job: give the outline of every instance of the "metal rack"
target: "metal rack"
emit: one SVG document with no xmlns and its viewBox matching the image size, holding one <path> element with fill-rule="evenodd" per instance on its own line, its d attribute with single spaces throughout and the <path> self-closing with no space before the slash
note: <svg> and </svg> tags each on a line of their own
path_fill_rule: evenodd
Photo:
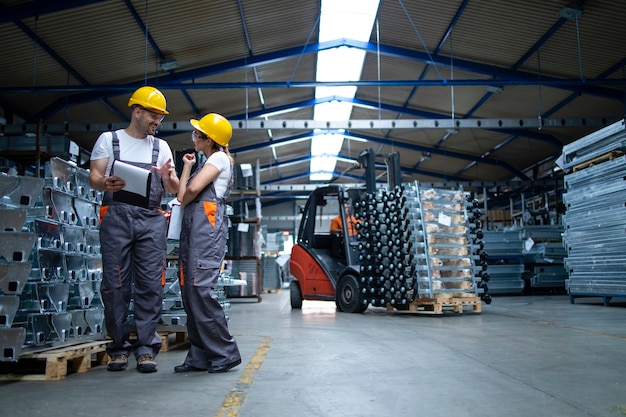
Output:
<svg viewBox="0 0 626 417">
<path fill-rule="evenodd" d="M 626 274 L 624 267 L 626 256 L 623 250 L 626 244 L 624 233 L 626 222 L 625 202 L 626 198 L 626 156 L 621 156 L 580 170 L 566 176 L 565 181 L 567 191 L 563 197 L 567 210 L 563 218 L 565 229 L 563 237 L 567 255 L 565 262 L 569 276 L 567 286 L 572 302 L 576 296 L 602 296 L 606 303 L 614 296 L 626 296 Z M 616 143 L 621 146 L 621 139 Z M 621 132 L 619 138 L 625 135 Z"/>
<path fill-rule="evenodd" d="M 481 278 L 487 266 L 480 258 L 478 240 L 482 234 L 470 220 L 466 205 L 468 194 L 461 190 L 421 189 L 418 182 L 406 188 L 409 225 L 411 230 L 415 254 L 417 285 L 417 297 L 472 297 L 485 294 L 485 281 Z"/>
</svg>

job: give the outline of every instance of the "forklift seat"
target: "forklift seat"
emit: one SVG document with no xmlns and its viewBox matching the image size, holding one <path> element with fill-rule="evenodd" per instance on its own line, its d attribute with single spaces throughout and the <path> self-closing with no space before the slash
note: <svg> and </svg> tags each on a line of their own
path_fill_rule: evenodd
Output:
<svg viewBox="0 0 626 417">
<path fill-rule="evenodd" d="M 316 234 L 314 236 L 312 248 L 317 249 L 329 249 L 331 248 L 332 236 L 329 234 Z"/>
<path fill-rule="evenodd" d="M 343 236 L 340 232 L 331 234 L 331 239 L 330 252 L 331 256 L 340 259 L 345 259 L 345 252 Z"/>
</svg>

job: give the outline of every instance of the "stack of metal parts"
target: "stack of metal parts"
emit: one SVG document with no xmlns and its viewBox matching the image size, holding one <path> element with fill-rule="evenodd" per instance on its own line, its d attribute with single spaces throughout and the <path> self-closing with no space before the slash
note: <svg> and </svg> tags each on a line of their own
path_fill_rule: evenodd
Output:
<svg viewBox="0 0 626 417">
<path fill-rule="evenodd" d="M 278 255 L 264 254 L 261 258 L 262 268 L 262 272 L 263 290 L 271 290 L 280 289 L 282 284 L 280 273 L 280 268 L 277 263 Z"/>
<path fill-rule="evenodd" d="M 483 237 L 484 248 L 488 255 L 487 263 L 488 261 L 490 278 L 489 288 L 492 293 L 497 294 L 519 294 L 523 292 L 524 288 L 524 281 L 523 277 L 524 269 L 524 260 L 522 253 L 523 244 L 520 229 L 515 228 L 496 231 L 483 231 Z"/>
<path fill-rule="evenodd" d="M 408 210 L 405 206 L 406 197 L 403 196 L 403 190 L 399 187 L 393 190 L 379 189 L 372 193 L 366 193 L 364 198 L 360 201 L 355 201 L 355 216 L 357 220 L 360 275 L 364 305 L 370 303 L 374 306 L 384 307 L 390 305 L 396 308 L 407 309 L 409 305 L 415 298 L 415 267 L 412 262 L 414 256 L 411 246 L 407 215 Z"/>
<path fill-rule="evenodd" d="M 566 286 L 571 297 L 580 296 L 603 296 L 606 304 L 612 296 L 626 296 L 626 271 L 624 267 L 626 260 L 624 249 L 626 242 L 624 231 L 626 224 L 625 204 L 626 200 L 626 156 L 616 156 L 626 151 L 626 133 L 625 124 L 622 120 L 563 148 L 562 161 L 577 161 L 578 165 L 569 164 L 576 169 L 565 177 L 565 192 L 563 199 L 566 206 L 566 212 L 563 217 L 564 231 L 563 238 L 567 255 L 565 263 L 569 276 Z M 598 158 L 598 150 L 604 151 L 604 158 Z"/>
<path fill-rule="evenodd" d="M 564 289 L 566 280 L 568 276 L 564 266 L 564 261 L 566 254 L 562 239 L 563 229 L 563 225 L 546 225 L 542 226 L 526 226 L 520 230 L 520 237 L 523 242 L 523 248 L 522 252 L 525 265 L 524 278 L 531 288 L 549 288 Z"/>
<path fill-rule="evenodd" d="M 227 297 L 256 297 L 260 296 L 259 281 L 263 277 L 260 277 L 261 266 L 260 264 L 261 260 L 254 257 L 248 257 L 244 258 L 236 258 L 229 260 L 230 266 L 229 272 L 232 278 L 235 279 L 235 284 L 227 286 L 226 293 Z M 241 281 L 246 284 L 241 285 Z"/>
<path fill-rule="evenodd" d="M 284 251 L 284 240 L 282 232 L 270 233 L 265 232 L 265 226 L 262 226 L 265 244 L 265 252 L 272 253 L 276 254 Z"/>
<path fill-rule="evenodd" d="M 0 175 L 0 313 L 0 361 L 16 361 L 26 340 L 26 327 L 14 326 L 14 320 L 20 304 L 20 298 L 28 280 L 31 270 L 31 264 L 30 254 L 37 238 L 34 233 L 22 231 L 27 218 L 33 216 L 34 206 L 41 192 L 44 180 L 22 177 Z"/>
<path fill-rule="evenodd" d="M 19 295 L 19 302 L 11 326 L 24 332 L 22 347 L 57 346 L 84 340 L 98 340 L 104 338 L 103 309 L 99 290 L 102 277 L 102 265 L 98 229 L 98 211 L 102 196 L 89 187 L 88 172 L 57 158 L 53 158 L 46 166 L 46 179 L 23 177 L 2 177 L 3 188 L 2 207 L 6 213 L 23 212 L 24 216 L 13 214 L 19 221 L 4 232 L 13 234 L 2 238 L 7 250 L 3 250 L 1 264 L 8 270 L 16 270 L 16 263 L 29 264 L 24 285 L 15 285 L 14 277 L 9 278 L 9 287 L 16 289 L 15 295 Z M 6 353 L 2 360 L 17 360 L 17 355 Z M 15 346 L 11 346 L 6 352 L 16 352 Z"/>
<path fill-rule="evenodd" d="M 459 190 L 423 189 L 416 183 L 406 188 L 408 228 L 411 232 L 411 241 L 414 249 L 417 283 L 417 296 L 422 298 L 465 297 L 479 296 L 487 303 L 492 302 L 487 283 L 491 278 L 487 272 L 486 254 L 483 249 L 479 207 L 469 194 Z"/>
<path fill-rule="evenodd" d="M 488 255 L 489 272 L 491 277 L 490 286 L 490 292 L 502 294 L 517 294 L 531 288 L 564 288 L 567 275 L 564 265 L 565 252 L 562 242 L 563 227 L 559 225 L 514 227 L 496 231 L 485 231 L 483 242 Z"/>
<path fill-rule="evenodd" d="M 165 283 L 162 305 L 162 311 L 161 318 L 162 324 L 169 326 L 185 326 L 187 322 L 187 317 L 183 305 L 178 275 L 179 274 L 178 261 L 176 260 L 169 260 L 166 267 L 165 274 L 166 285 Z"/>
<path fill-rule="evenodd" d="M 187 316 L 183 304 L 178 276 L 178 261 L 169 261 L 166 270 L 166 282 L 162 306 L 161 324 L 165 326 L 186 326 L 187 322 Z M 214 291 L 220 304 L 226 313 L 228 319 L 228 312 L 231 308 L 231 304 L 227 297 L 225 289 L 226 286 L 235 285 L 229 271 L 223 271 L 218 279 L 217 287 Z"/>
</svg>

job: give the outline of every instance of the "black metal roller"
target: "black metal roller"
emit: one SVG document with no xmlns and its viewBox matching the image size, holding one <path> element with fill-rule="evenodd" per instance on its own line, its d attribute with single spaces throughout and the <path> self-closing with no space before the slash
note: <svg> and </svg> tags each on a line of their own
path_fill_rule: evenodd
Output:
<svg viewBox="0 0 626 417">
<path fill-rule="evenodd" d="M 488 282 L 490 279 L 490 274 L 486 272 L 483 271 L 481 274 L 481 277 L 484 282 Z"/>
<path fill-rule="evenodd" d="M 490 294 L 482 294 L 481 298 L 483 302 L 484 302 L 489 305 L 492 302 L 492 298 Z"/>
</svg>

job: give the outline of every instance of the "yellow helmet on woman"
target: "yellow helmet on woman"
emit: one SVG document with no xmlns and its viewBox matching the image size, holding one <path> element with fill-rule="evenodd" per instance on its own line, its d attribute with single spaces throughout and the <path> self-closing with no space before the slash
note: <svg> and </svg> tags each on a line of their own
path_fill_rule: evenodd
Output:
<svg viewBox="0 0 626 417">
<path fill-rule="evenodd" d="M 166 109 L 166 100 L 164 96 L 157 88 L 149 86 L 145 86 L 139 88 L 133 93 L 128 102 L 128 106 L 138 105 L 144 108 L 160 114 L 170 114 Z"/>
<path fill-rule="evenodd" d="M 194 119 L 190 119 L 191 125 L 196 129 L 202 132 L 216 143 L 224 147 L 228 146 L 228 144 L 232 136 L 232 126 L 228 120 L 222 115 L 215 113 L 209 113 L 198 120 Z"/>
</svg>

